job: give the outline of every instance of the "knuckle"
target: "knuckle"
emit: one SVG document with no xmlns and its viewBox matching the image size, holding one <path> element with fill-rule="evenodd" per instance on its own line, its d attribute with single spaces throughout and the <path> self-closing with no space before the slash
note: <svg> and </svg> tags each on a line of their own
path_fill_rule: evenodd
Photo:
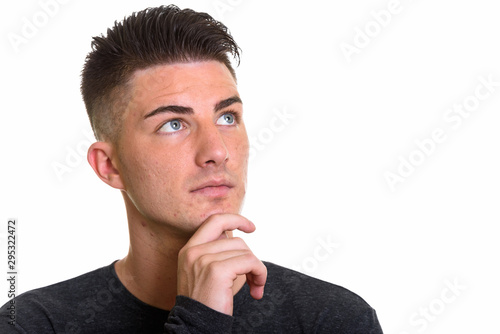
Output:
<svg viewBox="0 0 500 334">
<path fill-rule="evenodd" d="M 231 243 L 231 248 L 234 250 L 239 250 L 237 251 L 245 252 L 250 251 L 250 249 L 243 239 L 242 239 L 238 237 L 233 237 L 235 238 L 231 238 L 229 242 Z"/>
<path fill-rule="evenodd" d="M 234 237 L 232 238 L 233 242 L 237 244 L 238 248 L 243 249 L 249 249 L 249 248 L 243 239 L 239 237 Z"/>
<path fill-rule="evenodd" d="M 215 261 L 213 261 L 208 263 L 207 263 L 205 267 L 208 275 L 211 276 L 218 276 L 221 266 L 219 262 Z"/>
<path fill-rule="evenodd" d="M 253 267 L 256 259 L 256 258 L 254 254 L 248 249 L 243 249 L 245 250 L 241 250 L 239 254 L 239 258 L 243 261 L 248 264 L 252 264 Z"/>
<path fill-rule="evenodd" d="M 190 265 L 196 262 L 196 261 L 199 257 L 198 253 L 196 249 L 197 248 L 192 247 L 192 248 L 187 249 L 180 254 L 180 259 L 182 259 L 184 263 Z"/>
<path fill-rule="evenodd" d="M 261 266 L 261 269 L 264 275 L 267 277 L 267 268 L 263 263 L 259 261 Z"/>
<path fill-rule="evenodd" d="M 253 260 L 254 256 L 252 252 L 248 249 L 244 249 L 243 251 L 242 249 L 242 255 L 248 260 Z"/>
<path fill-rule="evenodd" d="M 208 255 L 203 255 L 199 257 L 198 257 L 194 263 L 194 269 L 199 272 L 200 271 L 209 266 L 210 264 L 211 263 Z"/>
</svg>

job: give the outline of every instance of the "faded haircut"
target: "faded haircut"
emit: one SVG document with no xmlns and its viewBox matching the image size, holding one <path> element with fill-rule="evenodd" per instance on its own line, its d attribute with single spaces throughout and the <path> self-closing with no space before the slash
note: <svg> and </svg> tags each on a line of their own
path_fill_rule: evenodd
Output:
<svg viewBox="0 0 500 334">
<path fill-rule="evenodd" d="M 132 14 L 120 22 L 115 21 L 114 27 L 107 29 L 107 35 L 94 37 L 91 46 L 91 52 L 87 55 L 82 72 L 81 92 L 96 140 L 116 142 L 122 128 L 122 116 L 130 98 L 130 89 L 127 85 L 135 71 L 158 65 L 214 60 L 223 63 L 229 70 L 236 81 L 236 75 L 230 61 L 229 54 L 239 63 L 240 49 L 224 24 L 213 19 L 210 15 L 188 9 L 181 10 L 176 6 L 171 5 L 146 9 Z"/>
</svg>

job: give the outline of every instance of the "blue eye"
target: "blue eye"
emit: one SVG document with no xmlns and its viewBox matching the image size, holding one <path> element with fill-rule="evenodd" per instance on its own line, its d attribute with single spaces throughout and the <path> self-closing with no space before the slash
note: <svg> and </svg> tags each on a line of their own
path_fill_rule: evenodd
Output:
<svg viewBox="0 0 500 334">
<path fill-rule="evenodd" d="M 225 113 L 217 120 L 217 124 L 222 125 L 231 125 L 235 123 L 235 116 L 231 113 Z"/>
<path fill-rule="evenodd" d="M 160 131 L 167 132 L 175 132 L 181 129 L 182 128 L 182 124 L 180 120 L 176 119 L 175 119 L 165 123 L 160 129 Z"/>
</svg>

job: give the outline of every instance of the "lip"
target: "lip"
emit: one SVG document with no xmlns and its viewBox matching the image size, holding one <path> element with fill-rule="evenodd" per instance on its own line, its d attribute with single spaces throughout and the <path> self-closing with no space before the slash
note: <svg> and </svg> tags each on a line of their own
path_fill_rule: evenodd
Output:
<svg viewBox="0 0 500 334">
<path fill-rule="evenodd" d="M 215 180 L 210 180 L 201 184 L 190 192 L 193 193 L 202 195 L 210 197 L 222 197 L 226 195 L 234 186 L 234 184 L 227 180 L 223 179 L 213 179 Z"/>
</svg>

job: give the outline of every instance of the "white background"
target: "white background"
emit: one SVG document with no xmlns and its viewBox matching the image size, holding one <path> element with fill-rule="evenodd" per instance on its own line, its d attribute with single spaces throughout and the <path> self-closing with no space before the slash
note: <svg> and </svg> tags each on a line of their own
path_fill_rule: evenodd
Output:
<svg viewBox="0 0 500 334">
<path fill-rule="evenodd" d="M 376 309 L 385 333 L 498 333 L 498 308 L 500 274 L 498 233 L 500 185 L 499 128 L 500 86 L 496 86 L 460 124 L 443 119 L 453 105 L 472 101 L 481 76 L 500 83 L 500 22 L 494 0 L 433 1 L 427 0 L 402 0 L 383 28 L 374 18 L 391 1 L 283 1 L 212 0 L 208 1 L 177 1 L 177 5 L 208 12 L 228 26 L 243 51 L 241 66 L 237 70 L 249 136 L 257 140 L 256 153 L 249 170 L 249 189 L 243 213 L 258 225 L 255 233 L 244 238 L 259 257 L 341 285 L 359 294 Z M 18 293 L 79 275 L 125 256 L 128 248 L 128 235 L 122 195 L 98 180 L 80 152 L 90 144 L 86 134 L 90 129 L 79 91 L 79 74 L 92 37 L 105 32 L 112 23 L 135 11 L 165 3 L 158 1 L 65 1 L 44 21 L 42 1 L 4 2 L 1 23 L 1 158 L 0 189 L 1 248 L 5 255 L 6 219 L 18 218 Z M 421 162 L 391 190 L 384 173 L 397 173 L 401 159 Z M 447 140 L 434 146 L 428 155 L 421 154 L 415 141 L 427 140 L 437 128 L 443 130 Z M 21 35 L 26 21 L 39 24 L 37 31 L 16 46 L 8 39 Z M 356 43 L 359 51 L 347 58 L 340 46 Z M 7 302 L 7 283 L 1 279 L 0 303 Z M 286 124 L 275 120 L 276 112 L 289 113 Z M 66 165 L 66 172 L 58 176 L 53 166 Z M 358 31 L 372 29 L 364 40 Z M 324 243 L 334 244 L 327 253 Z M 450 291 L 448 284 L 460 286 Z"/>
</svg>

